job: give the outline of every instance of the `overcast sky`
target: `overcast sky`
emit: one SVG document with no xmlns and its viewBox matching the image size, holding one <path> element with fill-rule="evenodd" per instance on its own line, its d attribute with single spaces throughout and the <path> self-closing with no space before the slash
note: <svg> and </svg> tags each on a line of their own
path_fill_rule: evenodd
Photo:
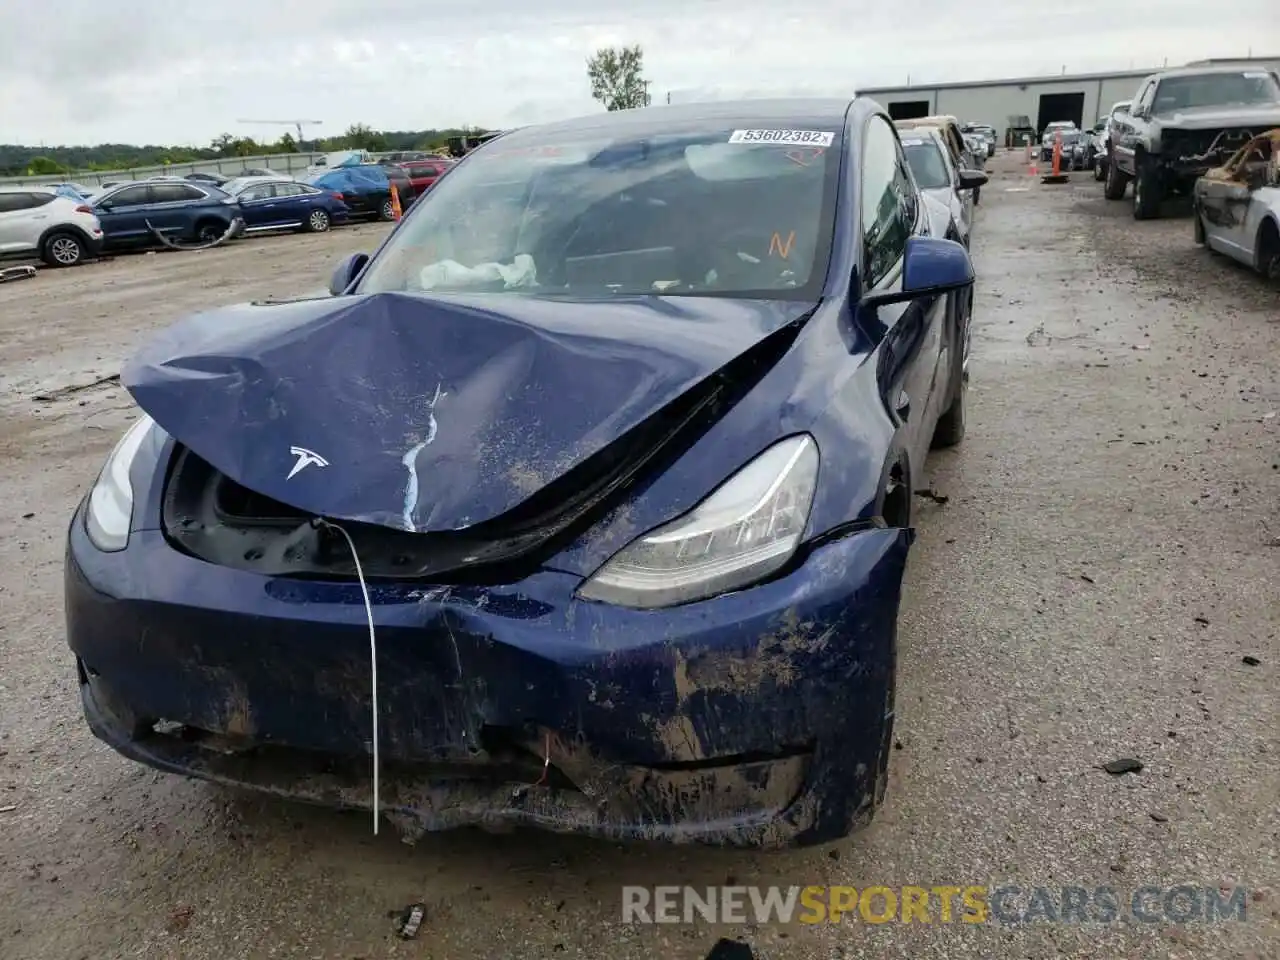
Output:
<svg viewBox="0 0 1280 960">
<path fill-rule="evenodd" d="M 846 94 L 859 87 L 970 79 L 1149 67 L 1209 57 L 1280 55 L 1279 0 L 1074 0 L 1061 4 L 1008 0 L 807 0 L 494 0 L 472 4 L 462 0 L 188 0 L 64 0 L 47 6 L 22 0 L 0 0 L 0 142 L 38 144 L 121 142 L 203 145 L 223 131 L 272 140 L 286 128 L 240 124 L 238 119 L 322 119 L 314 135 L 335 135 L 357 121 L 382 129 L 415 129 L 466 124 L 497 127 L 568 117 L 600 109 L 589 96 L 584 61 L 599 46 L 641 43 L 654 102 L 763 95 Z"/>
</svg>

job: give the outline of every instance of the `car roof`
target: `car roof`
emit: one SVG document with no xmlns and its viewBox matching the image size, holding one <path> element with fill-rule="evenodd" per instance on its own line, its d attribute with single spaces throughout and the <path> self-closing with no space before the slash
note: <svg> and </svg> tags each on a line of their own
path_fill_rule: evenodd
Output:
<svg viewBox="0 0 1280 960">
<path fill-rule="evenodd" d="M 917 127 L 907 128 L 901 132 L 911 134 L 901 139 L 907 139 L 926 138 L 932 140 L 934 144 L 945 151 L 948 145 L 943 132 L 939 127 L 922 125 Z"/>
<path fill-rule="evenodd" d="M 960 125 L 958 120 L 955 116 L 949 115 L 932 115 L 924 117 L 910 118 L 894 122 L 901 125 L 910 125 L 913 127 L 932 127 L 937 128 L 951 124 Z"/>
<path fill-rule="evenodd" d="M 568 120 L 510 130 L 501 134 L 502 141 L 538 140 L 549 135 L 611 135 L 644 136 L 666 132 L 679 127 L 691 128 L 721 126 L 736 123 L 750 124 L 754 128 L 796 129 L 800 127 L 820 126 L 834 130 L 843 130 L 846 116 L 854 100 L 844 99 L 797 98 L 723 101 L 659 106 L 599 113 Z"/>
<path fill-rule="evenodd" d="M 12 185 L 0 185 L 0 192 L 7 193 L 16 193 L 47 192 L 56 193 L 58 185 L 42 184 L 36 184 L 26 185 L 18 184 Z"/>
<path fill-rule="evenodd" d="M 1162 80 L 1170 78 L 1209 75 L 1239 75 L 1245 73 L 1267 73 L 1274 77 L 1278 74 L 1272 66 L 1261 64 L 1247 64 L 1249 65 L 1226 66 L 1227 65 L 1195 67 L 1191 66 L 1174 69 L 1159 71 L 1149 76 L 1148 80 L 1154 77 Z"/>
</svg>

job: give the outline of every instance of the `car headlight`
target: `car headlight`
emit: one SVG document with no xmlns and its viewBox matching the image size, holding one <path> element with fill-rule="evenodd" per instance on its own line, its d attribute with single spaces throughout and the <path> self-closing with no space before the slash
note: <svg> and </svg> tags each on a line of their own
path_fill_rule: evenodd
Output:
<svg viewBox="0 0 1280 960">
<path fill-rule="evenodd" d="M 594 573 L 578 590 L 579 597 L 635 608 L 657 608 L 691 602 L 747 586 L 775 572 L 793 556 L 806 527 L 817 481 L 819 454 L 815 441 L 808 435 L 798 435 L 776 443 L 737 472 L 690 512 L 645 534 L 622 549 Z"/>
<path fill-rule="evenodd" d="M 127 431 L 111 452 L 90 494 L 85 519 L 86 531 L 91 542 L 101 551 L 112 552 L 122 550 L 127 546 L 133 511 L 133 493 L 130 477 L 130 469 L 140 447 L 154 423 L 150 416 L 142 415 Z"/>
</svg>

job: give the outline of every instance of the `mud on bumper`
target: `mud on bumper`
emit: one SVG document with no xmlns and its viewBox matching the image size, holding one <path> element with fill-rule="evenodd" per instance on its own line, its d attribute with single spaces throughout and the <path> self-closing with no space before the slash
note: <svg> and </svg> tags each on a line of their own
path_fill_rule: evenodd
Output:
<svg viewBox="0 0 1280 960">
<path fill-rule="evenodd" d="M 387 653 L 380 643 L 381 809 L 406 836 L 469 825 L 492 829 L 526 826 L 620 840 L 656 840 L 761 847 L 804 845 L 836 839 L 869 820 L 884 790 L 892 724 L 892 691 L 899 589 L 909 533 L 879 529 L 820 546 L 793 574 L 758 588 L 688 607 L 662 627 L 637 612 L 596 611 L 630 647 L 533 655 L 499 613 L 440 609 L 439 617 L 455 616 L 450 663 L 477 682 L 459 700 L 455 683 L 440 683 L 441 663 L 415 656 L 432 636 L 420 613 L 411 645 L 393 623 L 385 626 Z M 223 621 L 225 638 L 209 637 L 206 611 L 164 610 L 152 600 L 121 600 L 90 582 L 73 535 L 67 566 L 68 629 L 77 658 L 84 713 L 94 734 L 125 756 L 158 769 L 330 807 L 369 810 L 372 806 L 367 641 L 359 625 L 343 624 L 339 652 L 325 642 L 323 624 L 304 624 L 305 645 L 290 643 L 296 624 Z M 600 626 L 580 604 L 568 630 L 595 634 Z M 198 639 L 188 644 L 177 630 L 186 621 Z M 308 644 L 316 651 L 313 659 L 297 656 Z M 637 631 L 657 640 L 639 644 Z"/>
</svg>

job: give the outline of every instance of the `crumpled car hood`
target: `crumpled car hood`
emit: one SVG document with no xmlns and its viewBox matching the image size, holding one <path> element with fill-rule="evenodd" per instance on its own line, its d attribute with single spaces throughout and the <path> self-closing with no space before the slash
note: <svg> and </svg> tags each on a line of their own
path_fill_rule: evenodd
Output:
<svg viewBox="0 0 1280 960">
<path fill-rule="evenodd" d="M 1259 133 L 1272 126 L 1280 125 L 1280 104 L 1274 105 L 1194 108 L 1182 110 L 1175 113 L 1158 115 L 1154 118 L 1163 129 L 1199 130 L 1213 128 L 1257 125 Z"/>
<path fill-rule="evenodd" d="M 657 412 L 776 330 L 813 309 L 814 303 L 659 297 L 573 302 L 514 295 L 454 297 L 386 293 L 274 304 L 241 305 L 191 317 L 162 332 L 125 366 L 121 382 L 163 430 L 243 487 L 317 515 L 425 533 L 462 529 L 502 515 Z"/>
</svg>

